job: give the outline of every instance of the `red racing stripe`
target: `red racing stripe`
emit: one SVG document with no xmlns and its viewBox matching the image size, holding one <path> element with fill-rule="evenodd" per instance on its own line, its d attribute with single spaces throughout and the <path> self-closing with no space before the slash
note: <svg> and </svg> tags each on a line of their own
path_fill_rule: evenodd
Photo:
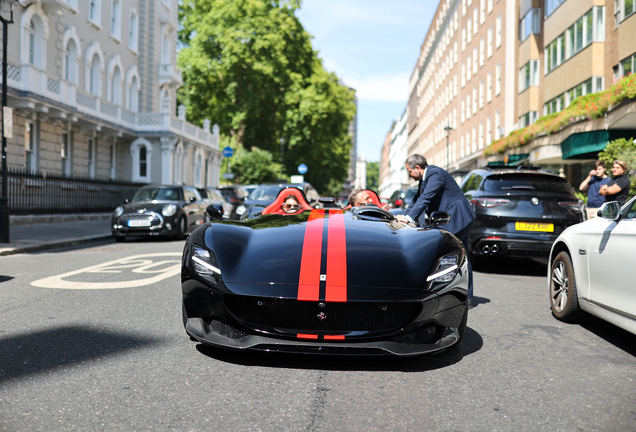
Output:
<svg viewBox="0 0 636 432">
<path fill-rule="evenodd" d="M 322 209 L 316 209 L 311 211 L 306 227 L 302 251 L 298 292 L 298 301 L 319 301 L 319 296 L 320 273 L 322 249 L 322 241 L 325 211 Z"/>
<path fill-rule="evenodd" d="M 346 246 L 345 223 L 343 211 L 329 212 L 329 219 L 327 245 L 326 290 L 325 300 L 328 302 L 347 302 L 347 267 Z"/>
<path fill-rule="evenodd" d="M 318 335 L 306 334 L 297 334 L 297 338 L 300 339 L 305 339 L 316 340 L 318 339 Z"/>
<path fill-rule="evenodd" d="M 327 340 L 344 340 L 345 338 L 345 336 L 343 335 L 324 335 L 324 339 Z"/>
</svg>

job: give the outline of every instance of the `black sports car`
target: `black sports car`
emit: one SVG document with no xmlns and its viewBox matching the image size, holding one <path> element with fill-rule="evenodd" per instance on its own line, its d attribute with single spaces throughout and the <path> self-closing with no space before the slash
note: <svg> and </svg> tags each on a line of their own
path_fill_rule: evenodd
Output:
<svg viewBox="0 0 636 432">
<path fill-rule="evenodd" d="M 215 220 L 196 229 L 187 239 L 182 261 L 183 324 L 190 337 L 202 343 L 230 349 L 308 353 L 374 355 L 382 354 L 416 355 L 441 351 L 459 342 L 467 323 L 467 256 L 461 242 L 450 233 L 436 227 L 412 227 L 397 222 L 392 213 L 373 205 L 342 209 L 312 209 L 306 201 L 301 202 L 302 209 L 296 214 L 285 214 L 281 209 L 282 199 L 294 190 L 303 201 L 305 196 L 294 187 L 280 192 L 276 200 L 263 211 L 261 216 L 241 222 Z M 448 223 L 448 213 L 434 212 L 430 221 L 435 226 Z M 208 208 L 211 218 L 220 218 L 220 211 Z"/>
<path fill-rule="evenodd" d="M 127 236 L 137 236 L 160 235 L 181 238 L 202 224 L 207 220 L 206 204 L 194 187 L 177 186 L 153 185 L 140 188 L 131 201 L 126 200 L 124 205 L 117 207 L 113 213 L 111 223 L 111 231 L 116 241 L 124 241 Z"/>
</svg>

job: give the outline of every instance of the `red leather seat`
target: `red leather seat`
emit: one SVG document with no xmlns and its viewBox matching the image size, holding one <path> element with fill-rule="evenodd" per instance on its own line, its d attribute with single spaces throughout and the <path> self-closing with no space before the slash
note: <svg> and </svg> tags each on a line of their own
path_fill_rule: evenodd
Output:
<svg viewBox="0 0 636 432">
<path fill-rule="evenodd" d="M 301 213 L 288 213 L 284 212 L 282 208 L 285 200 L 289 195 L 293 195 L 298 201 L 301 208 L 301 212 L 314 209 L 308 204 L 306 199 L 303 193 L 298 189 L 294 187 L 288 187 L 281 190 L 272 204 L 268 205 L 262 212 L 262 215 L 269 214 L 274 214 L 289 215 Z"/>
</svg>

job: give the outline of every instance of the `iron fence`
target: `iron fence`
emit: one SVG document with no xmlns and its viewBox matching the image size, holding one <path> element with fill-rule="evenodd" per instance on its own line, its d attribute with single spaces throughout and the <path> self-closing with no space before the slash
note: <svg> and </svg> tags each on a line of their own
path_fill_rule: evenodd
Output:
<svg viewBox="0 0 636 432">
<path fill-rule="evenodd" d="M 7 184 L 9 204 L 9 214 L 15 215 L 34 214 L 85 213 L 109 212 L 123 203 L 125 199 L 131 199 L 139 187 L 144 185 L 127 182 L 116 182 L 109 179 L 99 178 L 94 179 L 87 176 L 65 176 L 58 173 L 49 173 L 42 171 L 31 172 L 23 168 L 10 167 L 7 171 L 8 180 Z M 0 175 L 0 187 L 3 181 Z"/>
</svg>

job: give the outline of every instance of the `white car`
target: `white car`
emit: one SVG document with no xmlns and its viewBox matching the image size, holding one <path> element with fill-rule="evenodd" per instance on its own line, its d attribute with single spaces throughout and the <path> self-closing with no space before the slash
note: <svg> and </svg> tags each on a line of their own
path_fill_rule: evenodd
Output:
<svg viewBox="0 0 636 432">
<path fill-rule="evenodd" d="M 577 322 L 582 310 L 609 322 L 636 335 L 636 196 L 621 208 L 618 202 L 604 203 L 599 212 L 602 216 L 569 227 L 557 238 L 551 249 L 548 273 L 548 279 L 551 307 L 554 315 L 557 319 L 567 322 Z"/>
</svg>

